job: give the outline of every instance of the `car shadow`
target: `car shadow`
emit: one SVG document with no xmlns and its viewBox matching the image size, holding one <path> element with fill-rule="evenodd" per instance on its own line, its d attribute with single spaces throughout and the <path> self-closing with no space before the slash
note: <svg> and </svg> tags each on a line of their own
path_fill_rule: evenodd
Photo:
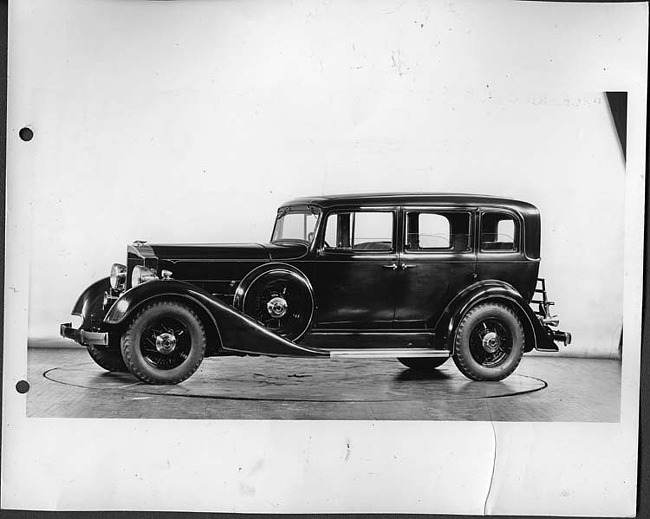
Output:
<svg viewBox="0 0 650 519">
<path fill-rule="evenodd" d="M 445 381 L 451 379 L 452 377 L 444 372 L 436 370 L 426 371 L 422 371 L 411 369 L 405 369 L 393 379 L 398 382 L 417 381 Z"/>
</svg>

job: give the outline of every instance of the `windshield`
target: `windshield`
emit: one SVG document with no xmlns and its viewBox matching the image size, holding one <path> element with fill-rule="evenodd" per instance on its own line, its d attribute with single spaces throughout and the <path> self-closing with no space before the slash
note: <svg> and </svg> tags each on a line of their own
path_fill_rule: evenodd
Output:
<svg viewBox="0 0 650 519">
<path fill-rule="evenodd" d="M 311 243 L 314 237 L 319 214 L 317 210 L 313 208 L 308 208 L 304 209 L 291 209 L 280 212 L 276 220 L 271 242 L 288 241 L 299 241 Z"/>
</svg>

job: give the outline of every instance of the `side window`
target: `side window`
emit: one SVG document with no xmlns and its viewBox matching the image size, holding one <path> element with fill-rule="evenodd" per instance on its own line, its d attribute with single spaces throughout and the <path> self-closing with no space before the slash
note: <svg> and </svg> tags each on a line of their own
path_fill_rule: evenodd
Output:
<svg viewBox="0 0 650 519">
<path fill-rule="evenodd" d="M 518 224 L 511 215 L 503 213 L 485 213 L 482 215 L 481 236 L 481 251 L 516 251 L 518 239 Z"/>
<path fill-rule="evenodd" d="M 469 249 L 470 239 L 469 241 L 470 214 L 461 212 L 426 212 L 406 212 L 406 242 L 405 247 L 407 251 L 464 251 Z"/>
<path fill-rule="evenodd" d="M 331 213 L 326 220 L 324 245 L 324 249 L 331 249 L 355 251 L 393 251 L 393 244 L 393 213 L 385 211 L 361 211 L 357 212 Z"/>
<path fill-rule="evenodd" d="M 328 216 L 326 223 L 324 245 L 325 248 L 350 249 L 350 235 L 349 231 L 350 213 L 333 213 Z"/>
<path fill-rule="evenodd" d="M 353 224 L 353 249 L 358 250 L 381 250 L 388 251 L 392 250 L 392 246 L 393 216 L 392 212 L 360 212 L 354 213 Z"/>
</svg>

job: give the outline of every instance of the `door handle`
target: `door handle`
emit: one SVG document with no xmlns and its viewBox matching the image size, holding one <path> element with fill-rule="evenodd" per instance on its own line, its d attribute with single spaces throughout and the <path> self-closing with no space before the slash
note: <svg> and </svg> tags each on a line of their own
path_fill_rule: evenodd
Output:
<svg viewBox="0 0 650 519">
<path fill-rule="evenodd" d="M 415 268 L 416 265 L 412 264 L 404 264 L 404 262 L 401 266 L 402 270 L 404 270 L 410 268 Z"/>
<path fill-rule="evenodd" d="M 381 266 L 384 268 L 395 270 L 399 269 L 398 268 L 398 265 L 394 263 L 393 264 L 383 265 Z"/>
</svg>

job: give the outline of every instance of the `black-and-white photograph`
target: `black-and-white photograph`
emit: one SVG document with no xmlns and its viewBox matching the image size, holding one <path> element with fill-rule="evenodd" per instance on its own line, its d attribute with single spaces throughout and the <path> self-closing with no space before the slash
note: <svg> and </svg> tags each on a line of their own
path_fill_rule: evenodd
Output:
<svg viewBox="0 0 650 519">
<path fill-rule="evenodd" d="M 32 0 L 10 4 L 3 448 L 3 507 L 58 510 L 173 510 L 227 512 L 364 512 L 631 516 L 635 510 L 644 215 L 648 5 L 410 0 L 201 1 Z M 196 486 L 184 497 L 169 490 L 189 478 Z"/>
<path fill-rule="evenodd" d="M 622 331 L 622 245 L 621 219 L 611 219 L 609 254 L 597 254 L 604 242 L 587 232 L 578 240 L 580 222 L 561 226 L 551 214 L 545 219 L 552 227 L 545 235 L 549 267 L 541 264 L 541 219 L 538 207 L 515 199 L 461 194 L 388 194 L 325 195 L 298 198 L 280 205 L 267 242 L 261 234 L 253 244 L 151 244 L 143 240 L 129 245 L 121 263 L 111 264 L 110 275 L 94 282 L 81 293 L 72 311 L 80 324 L 61 323 L 60 335 L 83 346 L 60 352 L 59 342 L 46 338 L 32 341 L 28 356 L 35 390 L 28 395 L 28 415 L 80 417 L 408 419 L 532 421 L 618 421 L 620 398 L 620 351 Z M 597 329 L 578 311 L 592 312 L 591 305 L 584 305 L 568 320 L 580 340 L 572 344 L 572 333 L 561 330 L 548 293 L 553 285 L 564 285 L 565 308 L 571 308 L 571 283 L 582 264 L 552 263 L 554 253 L 561 258 L 566 244 L 597 260 L 592 272 L 609 270 L 610 282 L 593 288 L 593 301 L 610 301 Z M 601 191 L 621 216 L 624 170 L 621 142 L 607 113 L 617 106 L 604 93 L 588 98 L 584 113 L 597 112 L 594 134 L 609 138 L 609 188 Z M 556 200 L 537 202 L 557 211 L 571 202 L 550 192 Z M 605 201 L 596 195 L 578 210 L 588 214 Z M 585 276 L 572 287 L 592 284 L 598 278 Z M 550 275 L 551 288 L 539 273 L 541 268 Z M 78 249 L 76 264 L 84 261 L 84 248 Z M 185 227 L 183 220 L 176 222 L 180 234 Z M 239 226 L 240 236 L 254 235 Z M 577 117 L 574 110 L 567 110 L 570 120 Z M 34 297 L 35 314 L 41 297 Z"/>
</svg>

